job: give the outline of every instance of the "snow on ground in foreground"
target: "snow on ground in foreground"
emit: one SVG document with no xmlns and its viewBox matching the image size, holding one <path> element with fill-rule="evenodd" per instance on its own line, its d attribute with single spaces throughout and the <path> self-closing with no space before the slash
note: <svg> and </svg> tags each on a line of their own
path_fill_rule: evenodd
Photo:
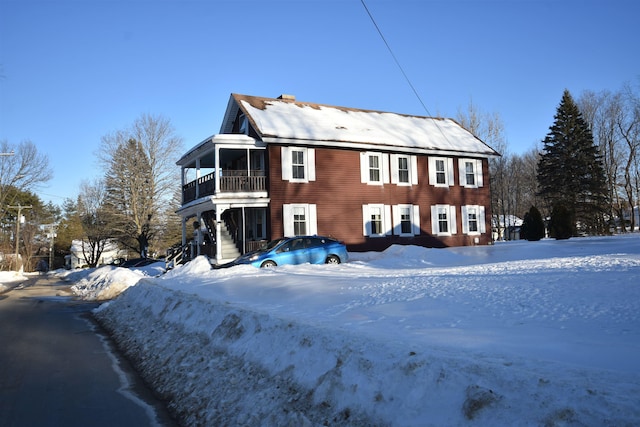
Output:
<svg viewBox="0 0 640 427">
<path fill-rule="evenodd" d="M 382 253 L 352 253 L 349 264 L 287 266 L 261 270 L 246 265 L 212 271 L 204 257 L 155 278 L 143 271 L 123 273 L 110 267 L 73 274 L 75 293 L 86 298 L 118 293 L 107 290 L 116 283 L 126 292 L 99 307 L 95 313 L 185 424 L 199 425 L 640 425 L 640 235 L 501 243 L 492 246 L 436 249 L 397 245 Z"/>
</svg>

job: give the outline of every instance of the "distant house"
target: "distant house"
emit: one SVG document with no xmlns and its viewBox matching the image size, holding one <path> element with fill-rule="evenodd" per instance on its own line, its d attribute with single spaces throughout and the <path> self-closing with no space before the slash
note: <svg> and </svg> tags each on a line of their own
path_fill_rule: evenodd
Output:
<svg viewBox="0 0 640 427">
<path fill-rule="evenodd" d="M 503 240 L 520 240 L 520 233 L 523 222 L 523 220 L 514 215 L 494 215 L 492 218 L 492 231 L 493 235 L 492 238 L 494 241 Z"/>
<path fill-rule="evenodd" d="M 73 240 L 70 250 L 70 254 L 65 256 L 65 268 L 70 269 L 83 268 L 88 266 L 88 263 L 85 257 L 85 252 L 89 253 L 91 249 L 87 243 L 80 240 Z M 105 245 L 104 249 L 97 264 L 98 266 L 101 265 L 109 264 L 117 259 L 126 257 L 127 252 L 119 249 L 117 243 L 114 241 L 108 241 Z"/>
<path fill-rule="evenodd" d="M 345 242 L 351 251 L 382 250 L 393 244 L 408 244 L 433 247 L 489 244 L 491 239 L 488 159 L 500 154 L 450 119 L 432 118 L 300 102 L 290 95 L 282 95 L 278 99 L 231 94 L 219 133 L 204 140 L 184 154 L 177 164 L 182 170 L 182 206 L 178 211 L 183 223 L 183 246 L 191 244 L 191 255 L 206 254 L 216 262 L 225 262 L 274 238 L 285 236 L 317 234 L 331 236 Z"/>
</svg>

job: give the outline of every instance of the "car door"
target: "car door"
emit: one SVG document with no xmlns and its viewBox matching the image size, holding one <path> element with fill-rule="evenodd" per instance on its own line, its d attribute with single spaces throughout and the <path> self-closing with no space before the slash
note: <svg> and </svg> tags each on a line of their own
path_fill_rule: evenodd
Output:
<svg viewBox="0 0 640 427">
<path fill-rule="evenodd" d="M 274 260 L 278 265 L 291 264 L 298 264 L 308 262 L 308 257 L 304 241 L 302 238 L 294 238 L 282 245 L 277 251 L 277 255 Z"/>
<path fill-rule="evenodd" d="M 310 263 L 317 264 L 321 264 L 325 263 L 327 254 L 326 249 L 322 240 L 318 238 L 309 238 L 306 243 L 309 260 Z"/>
</svg>

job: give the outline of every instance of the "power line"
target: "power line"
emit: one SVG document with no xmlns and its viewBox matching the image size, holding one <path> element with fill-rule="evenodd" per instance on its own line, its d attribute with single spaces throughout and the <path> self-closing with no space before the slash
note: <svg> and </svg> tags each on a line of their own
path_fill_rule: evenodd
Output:
<svg viewBox="0 0 640 427">
<path fill-rule="evenodd" d="M 391 55 L 394 61 L 400 70 L 413 92 L 416 97 L 426 112 L 429 117 L 431 114 L 417 91 L 395 55 L 389 44 L 383 34 L 381 30 L 377 24 L 373 16 L 366 5 L 364 0 L 360 0 L 377 31 L 387 48 Z"/>
<path fill-rule="evenodd" d="M 377 31 L 390 53 L 393 59 L 403 75 L 413 92 L 427 114 L 427 116 L 431 117 L 435 126 L 447 142 L 450 142 L 447 136 L 439 124 L 437 119 L 433 118 L 431 114 L 417 91 L 395 55 L 381 30 L 377 24 L 373 16 L 366 5 L 364 0 L 360 0 Z"/>
</svg>

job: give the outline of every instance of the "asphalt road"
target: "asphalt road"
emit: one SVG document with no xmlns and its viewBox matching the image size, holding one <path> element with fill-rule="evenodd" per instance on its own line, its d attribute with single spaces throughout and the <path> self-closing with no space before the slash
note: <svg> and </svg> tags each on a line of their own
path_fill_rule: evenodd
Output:
<svg viewBox="0 0 640 427">
<path fill-rule="evenodd" d="M 175 426 L 161 403 L 156 400 L 124 359 L 118 355 L 109 339 L 92 320 L 90 312 L 97 304 L 72 300 L 67 283 L 49 279 L 45 276 L 34 276 L 33 278 L 0 296 L 0 427 L 19 426 L 109 427 L 142 426 Z"/>
</svg>

